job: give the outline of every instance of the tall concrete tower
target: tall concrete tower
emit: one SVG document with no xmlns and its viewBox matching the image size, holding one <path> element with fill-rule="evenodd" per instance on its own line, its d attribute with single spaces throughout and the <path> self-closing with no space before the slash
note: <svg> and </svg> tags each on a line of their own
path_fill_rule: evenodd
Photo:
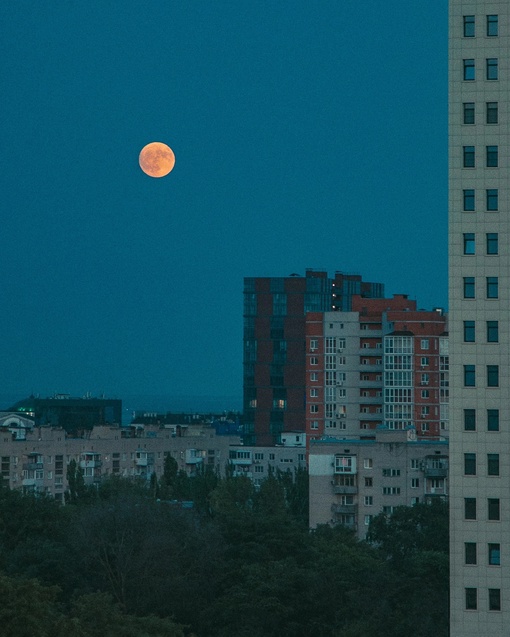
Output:
<svg viewBox="0 0 510 637">
<path fill-rule="evenodd" d="M 509 342 L 510 288 L 509 234 L 510 218 L 509 184 L 510 170 L 509 120 L 510 58 L 509 54 L 510 0 L 450 0 L 449 17 L 449 214 L 450 428 L 451 568 L 451 637 L 496 637 L 510 634 L 510 346 Z"/>
</svg>

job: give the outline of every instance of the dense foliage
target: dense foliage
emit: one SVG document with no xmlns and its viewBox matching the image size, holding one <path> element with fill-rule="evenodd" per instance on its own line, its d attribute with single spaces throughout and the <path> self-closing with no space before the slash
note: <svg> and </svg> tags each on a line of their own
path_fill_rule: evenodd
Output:
<svg viewBox="0 0 510 637">
<path fill-rule="evenodd" d="M 208 470 L 193 479 L 177 471 L 169 460 L 162 481 L 151 480 L 150 485 L 109 478 L 98 489 L 86 487 L 74 466 L 67 506 L 59 507 L 54 501 L 0 489 L 0 624 L 5 637 L 118 637 L 275 637 L 368 637 L 376 634 L 380 637 L 441 637 L 447 634 L 447 590 L 448 586 L 447 507 L 442 503 L 398 508 L 391 517 L 382 514 L 373 519 L 368 542 L 360 542 L 343 527 L 322 527 L 310 532 L 307 526 L 307 473 L 271 475 L 257 491 L 247 478 L 228 476 L 222 479 Z M 193 508 L 182 508 L 181 501 L 195 502 Z"/>
</svg>

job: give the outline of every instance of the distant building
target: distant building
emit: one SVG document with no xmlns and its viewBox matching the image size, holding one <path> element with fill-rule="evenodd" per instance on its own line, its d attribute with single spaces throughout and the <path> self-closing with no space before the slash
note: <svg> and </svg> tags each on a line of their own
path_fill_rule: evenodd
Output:
<svg viewBox="0 0 510 637">
<path fill-rule="evenodd" d="M 405 431 L 377 428 L 373 439 L 343 439 L 327 438 L 311 441 L 309 455 L 310 513 L 310 526 L 313 528 L 320 524 L 341 524 L 355 531 L 359 539 L 365 539 L 370 522 L 375 515 L 382 512 L 391 514 L 398 505 L 409 506 L 435 498 L 448 498 L 448 442 L 444 440 L 418 439 L 412 427 Z"/>
<path fill-rule="evenodd" d="M 367 299 L 353 295 L 351 311 L 308 313 L 306 319 L 306 427 L 308 438 L 320 438 L 324 436 L 373 438 L 377 427 L 384 425 L 391 430 L 403 430 L 414 426 L 420 438 L 439 438 L 448 436 L 448 342 L 446 316 L 439 310 L 432 311 L 416 310 L 416 302 L 403 295 L 396 295 L 391 299 Z"/>
<path fill-rule="evenodd" d="M 382 283 L 365 283 L 359 275 L 345 274 L 337 272 L 332 279 L 323 271 L 306 270 L 306 276 L 244 278 L 244 403 L 244 444 L 266 446 L 280 443 L 282 434 L 289 431 L 305 431 L 305 316 L 307 312 L 351 311 L 351 299 L 355 294 L 365 298 L 384 297 L 384 288 Z"/>
<path fill-rule="evenodd" d="M 97 425 L 107 425 L 120 424 L 122 415 L 122 401 L 118 399 L 99 398 L 91 397 L 76 398 L 66 394 L 57 394 L 52 397 L 42 398 L 31 396 L 18 402 L 6 411 L 15 412 L 33 418 L 35 427 L 60 427 L 69 433 L 90 430 Z"/>
</svg>

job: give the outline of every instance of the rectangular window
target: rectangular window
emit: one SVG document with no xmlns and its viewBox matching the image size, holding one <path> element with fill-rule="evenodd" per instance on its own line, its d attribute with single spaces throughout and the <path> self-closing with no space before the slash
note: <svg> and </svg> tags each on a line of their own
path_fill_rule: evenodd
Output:
<svg viewBox="0 0 510 637">
<path fill-rule="evenodd" d="M 498 189 L 486 189 L 486 207 L 487 211 L 498 211 Z"/>
<path fill-rule="evenodd" d="M 488 589 L 489 599 L 489 611 L 501 611 L 501 594 L 500 589 Z"/>
<path fill-rule="evenodd" d="M 364 505 L 367 506 L 372 506 L 373 504 L 373 496 L 364 496 Z"/>
<path fill-rule="evenodd" d="M 318 358 L 313 356 L 311 357 L 310 358 L 310 364 L 316 366 L 314 365 L 318 365 Z"/>
<path fill-rule="evenodd" d="M 463 233 L 463 255 L 475 255 L 475 233 Z"/>
<path fill-rule="evenodd" d="M 500 520 L 500 500 L 496 498 L 488 498 L 487 502 L 488 504 L 488 520 L 496 521 Z"/>
<path fill-rule="evenodd" d="M 477 515 L 476 514 L 476 498 L 473 498 L 464 498 L 465 520 L 476 520 Z"/>
<path fill-rule="evenodd" d="M 365 458 L 364 461 L 364 469 L 372 469 L 373 467 L 373 460 L 370 458 Z"/>
<path fill-rule="evenodd" d="M 313 430 L 317 430 L 319 427 L 319 422 L 316 420 L 315 420 L 311 422 L 310 428 Z"/>
<path fill-rule="evenodd" d="M 476 453 L 464 453 L 464 475 L 476 475 Z"/>
<path fill-rule="evenodd" d="M 472 102 L 463 103 L 463 123 L 466 124 L 471 124 L 469 125 L 475 124 L 475 104 Z"/>
<path fill-rule="evenodd" d="M 498 58 L 486 58 L 486 80 L 498 80 Z"/>
<path fill-rule="evenodd" d="M 463 81 L 475 81 L 475 59 L 463 59 Z"/>
<path fill-rule="evenodd" d="M 310 406 L 310 413 L 312 413 L 314 414 L 319 412 L 319 405 L 313 404 L 311 405 Z"/>
<path fill-rule="evenodd" d="M 465 550 L 465 564 L 470 565 L 477 565 L 477 547 L 476 543 L 472 542 L 464 542 Z"/>
<path fill-rule="evenodd" d="M 311 388 L 310 391 L 310 397 L 315 398 L 319 397 L 318 396 L 318 389 L 316 388 Z"/>
<path fill-rule="evenodd" d="M 463 321 L 464 342 L 475 342 L 475 321 L 469 320 L 469 321 Z"/>
<path fill-rule="evenodd" d="M 498 124 L 498 102 L 486 102 L 486 124 Z"/>
<path fill-rule="evenodd" d="M 488 564 L 498 566 L 500 565 L 500 543 L 488 543 Z"/>
<path fill-rule="evenodd" d="M 369 487 L 367 488 L 373 487 L 373 478 L 371 477 L 365 477 L 364 482 L 365 483 L 365 487 Z"/>
<path fill-rule="evenodd" d="M 464 365 L 464 387 L 474 387 L 476 382 L 475 371 L 475 365 Z"/>
<path fill-rule="evenodd" d="M 499 342 L 499 325 L 498 321 L 486 321 L 487 337 L 487 342 Z"/>
<path fill-rule="evenodd" d="M 494 146 L 486 146 L 486 167 L 498 167 L 498 146 Z"/>
<path fill-rule="evenodd" d="M 486 15 L 487 23 L 487 32 L 486 30 L 487 37 L 498 37 L 498 15 Z"/>
<path fill-rule="evenodd" d="M 499 409 L 487 409 L 487 431 L 499 431 Z"/>
<path fill-rule="evenodd" d="M 475 146 L 463 146 L 463 167 L 475 167 Z"/>
<path fill-rule="evenodd" d="M 477 588 L 465 588 L 465 606 L 466 610 L 477 610 Z"/>
<path fill-rule="evenodd" d="M 488 299 L 497 299 L 499 294 L 498 289 L 498 277 L 486 277 L 486 294 Z"/>
<path fill-rule="evenodd" d="M 463 294 L 465 299 L 475 299 L 475 277 L 463 277 Z"/>
<path fill-rule="evenodd" d="M 310 342 L 310 351 L 316 351 L 318 348 L 318 340 L 316 339 L 311 339 Z"/>
<path fill-rule="evenodd" d="M 498 255 L 498 233 L 486 233 L 486 249 L 487 255 Z"/>
<path fill-rule="evenodd" d="M 411 488 L 419 488 L 419 478 L 412 478 L 411 481 Z"/>
<path fill-rule="evenodd" d="M 499 365 L 487 365 L 487 387 L 499 387 Z"/>
<path fill-rule="evenodd" d="M 487 476 L 499 476 L 500 465 L 499 462 L 499 454 L 487 454 Z"/>
<path fill-rule="evenodd" d="M 469 431 L 476 431 L 476 409 L 464 409 L 464 430 Z"/>
<path fill-rule="evenodd" d="M 464 37 L 475 37 L 475 15 L 469 15 L 467 16 L 463 16 L 463 31 Z"/>
<path fill-rule="evenodd" d="M 463 211 L 475 211 L 475 189 L 464 189 L 463 192 Z"/>
</svg>

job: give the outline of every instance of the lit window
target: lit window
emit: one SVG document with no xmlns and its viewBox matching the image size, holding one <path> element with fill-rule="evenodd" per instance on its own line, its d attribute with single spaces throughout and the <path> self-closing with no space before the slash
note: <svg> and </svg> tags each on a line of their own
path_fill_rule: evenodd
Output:
<svg viewBox="0 0 510 637">
<path fill-rule="evenodd" d="M 487 211 L 498 211 L 498 189 L 486 189 L 486 205 Z"/>
<path fill-rule="evenodd" d="M 463 233 L 463 255 L 475 255 L 475 233 Z"/>
<path fill-rule="evenodd" d="M 498 167 L 498 146 L 486 146 L 486 167 Z"/>
<path fill-rule="evenodd" d="M 487 37 L 494 37 L 498 36 L 498 15 L 487 15 Z"/>
<path fill-rule="evenodd" d="M 463 31 L 464 37 L 475 37 L 475 15 L 469 15 L 467 16 L 463 16 Z"/>
<path fill-rule="evenodd" d="M 463 321 L 464 342 L 475 342 L 475 321 L 471 320 Z"/>
<path fill-rule="evenodd" d="M 471 81 L 475 80 L 475 59 L 463 59 L 463 79 L 466 81 Z"/>
<path fill-rule="evenodd" d="M 487 387 L 499 387 L 499 365 L 487 365 Z"/>
<path fill-rule="evenodd" d="M 486 249 L 487 255 L 498 255 L 498 233 L 486 233 Z"/>
<path fill-rule="evenodd" d="M 498 58 L 488 58 L 486 61 L 486 80 L 498 80 Z"/>
<path fill-rule="evenodd" d="M 475 211 L 475 189 L 464 189 L 463 192 L 463 211 Z"/>
<path fill-rule="evenodd" d="M 475 366 L 473 365 L 464 365 L 464 386 L 467 387 L 474 387 L 475 385 Z"/>
<path fill-rule="evenodd" d="M 486 102 L 486 124 L 498 124 L 498 102 Z M 474 118 L 474 111 L 473 113 L 473 120 Z"/>
<path fill-rule="evenodd" d="M 475 146 L 463 146 L 463 167 L 475 167 Z"/>
<path fill-rule="evenodd" d="M 486 295 L 488 299 L 497 299 L 499 294 L 498 287 L 498 277 L 486 277 Z"/>
<path fill-rule="evenodd" d="M 464 409 L 464 430 L 469 431 L 476 431 L 476 413 L 475 409 Z"/>
<path fill-rule="evenodd" d="M 471 125 L 471 124 L 475 124 L 475 103 L 471 102 L 466 102 L 468 103 L 463 103 L 463 123 Z"/>
<path fill-rule="evenodd" d="M 487 342 L 499 342 L 499 325 L 498 321 L 486 321 Z"/>
</svg>

